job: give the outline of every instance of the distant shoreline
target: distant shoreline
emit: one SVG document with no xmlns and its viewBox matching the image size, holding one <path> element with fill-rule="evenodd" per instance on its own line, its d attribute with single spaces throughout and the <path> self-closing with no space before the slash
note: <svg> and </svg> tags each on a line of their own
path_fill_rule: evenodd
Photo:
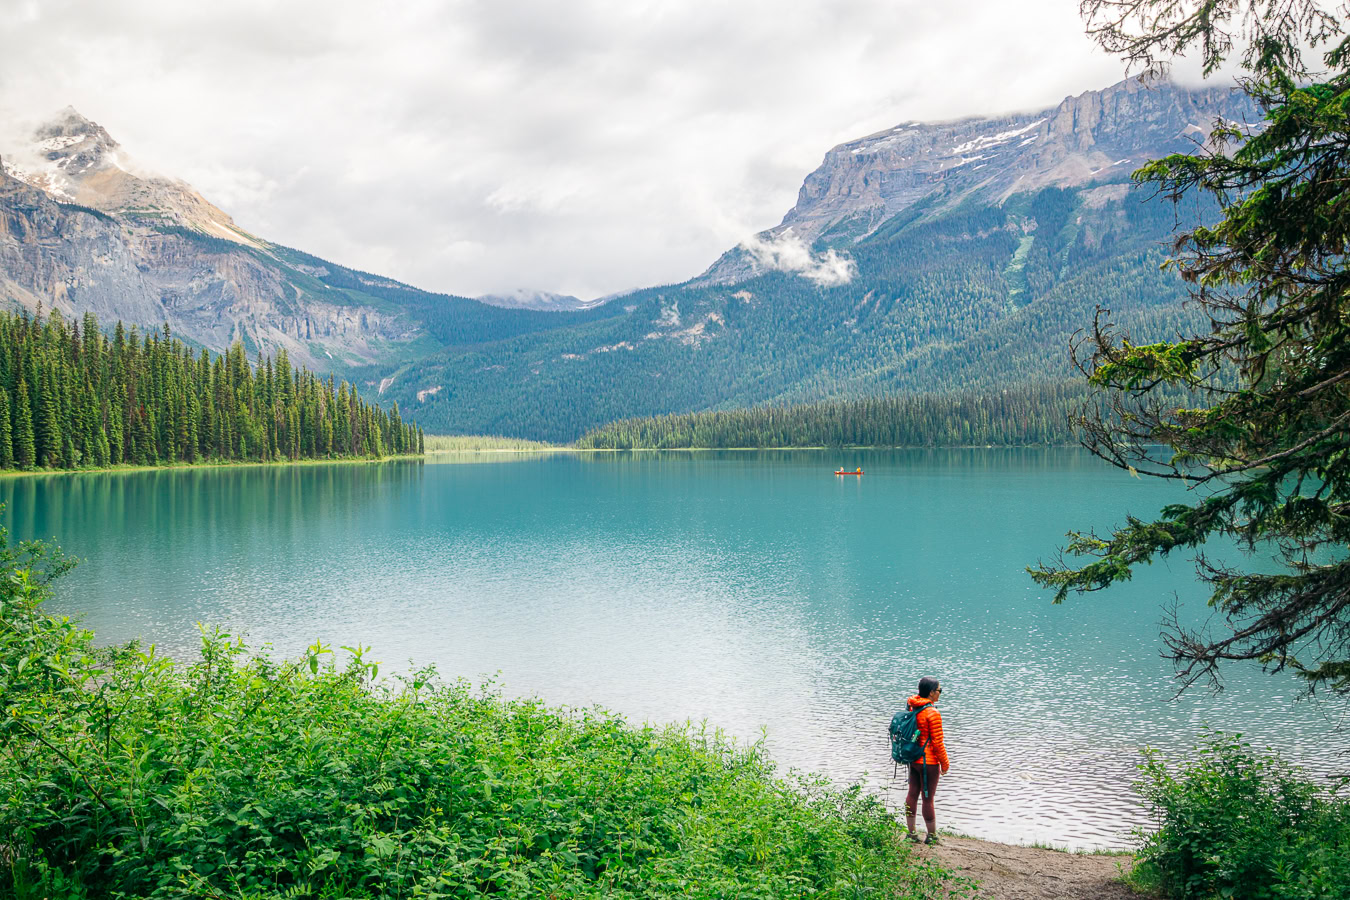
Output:
<svg viewBox="0 0 1350 900">
<path fill-rule="evenodd" d="M 747 452 L 770 451 L 823 451 L 848 452 L 870 450 L 942 450 L 965 449 L 1062 449 L 1082 446 L 1076 442 L 1061 444 L 1032 444 L 1012 445 L 990 444 L 948 445 L 876 445 L 835 447 L 822 445 L 814 446 L 685 447 L 584 448 L 565 445 L 524 449 L 508 448 L 490 448 L 455 450 L 428 450 L 426 456 L 450 454 L 536 453 L 572 452 L 577 453 L 666 452 L 705 452 L 724 451 Z"/>
<path fill-rule="evenodd" d="M 367 457 L 258 461 L 227 461 L 165 464 L 161 465 L 122 465 L 94 468 L 62 469 L 0 470 L 0 480 L 41 476 L 57 476 L 217 469 L 232 468 L 302 466 L 344 464 L 369 464 L 395 461 L 422 460 L 438 456 L 551 454 L 555 453 L 596 454 L 640 453 L 776 452 L 793 451 L 832 451 L 841 453 L 884 450 L 973 450 L 1016 449 L 1062 449 L 1078 447 L 1078 444 L 972 445 L 851 446 L 847 447 L 811 446 L 757 447 L 693 447 L 581 448 L 565 445 L 531 448 L 490 448 L 429 450 L 422 454 L 403 454 L 374 458 Z"/>
<path fill-rule="evenodd" d="M 423 454 L 401 454 L 384 457 L 345 457 L 339 458 L 259 461 L 221 461 L 188 463 L 182 462 L 159 465 L 123 465 L 70 469 L 60 469 L 0 470 L 0 479 L 40 476 L 54 476 L 133 473 L 155 471 L 172 471 L 256 467 L 302 466 L 337 464 L 367 464 L 424 458 Z"/>
</svg>

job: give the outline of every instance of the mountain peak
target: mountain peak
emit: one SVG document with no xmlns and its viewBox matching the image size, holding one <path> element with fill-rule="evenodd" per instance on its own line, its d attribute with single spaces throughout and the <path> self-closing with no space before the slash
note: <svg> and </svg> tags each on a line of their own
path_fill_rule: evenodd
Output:
<svg viewBox="0 0 1350 900">
<path fill-rule="evenodd" d="M 240 244 L 259 246 L 257 241 L 234 224 L 231 218 L 182 181 L 148 173 L 133 163 L 117 141 L 102 126 L 87 118 L 72 106 L 67 106 L 33 131 L 30 145 L 16 152 L 4 147 L 3 173 L 42 190 L 57 201 L 73 203 L 139 221 L 155 229 L 168 225 L 183 227 Z"/>
<path fill-rule="evenodd" d="M 827 154 L 823 165 L 805 180 L 797 205 L 782 222 L 810 241 L 845 220 L 863 215 L 862 232 L 939 190 L 955 205 L 975 193 L 1000 202 L 1012 193 L 1051 186 L 1074 187 L 1090 183 L 1127 181 L 1131 172 L 1149 159 L 1194 147 L 1197 136 L 1206 137 L 1216 117 L 1252 117 L 1252 104 L 1243 96 L 1222 88 L 1187 89 L 1170 81 L 1132 77 L 1105 88 L 1068 97 L 1052 107 L 1030 113 L 972 118 L 940 123 L 910 123 L 836 147 Z"/>
<path fill-rule="evenodd" d="M 132 177 L 124 169 L 120 146 L 103 127 L 83 116 L 73 106 L 68 106 L 34 129 L 27 146 L 5 149 L 4 173 L 45 191 L 58 201 L 74 202 L 102 209 L 106 204 L 97 201 L 106 190 L 90 187 Z"/>
<path fill-rule="evenodd" d="M 74 135 L 95 132 L 101 132 L 106 136 L 106 131 L 96 123 L 81 114 L 75 107 L 68 105 L 36 129 L 35 136 L 40 139 L 46 137 L 60 135 Z"/>
<path fill-rule="evenodd" d="M 37 128 L 33 135 L 33 150 L 49 165 L 43 168 L 54 169 L 68 178 L 81 176 L 92 171 L 110 166 L 119 166 L 117 155 L 120 146 L 103 127 L 85 117 L 72 107 L 68 106 L 51 119 Z"/>
</svg>

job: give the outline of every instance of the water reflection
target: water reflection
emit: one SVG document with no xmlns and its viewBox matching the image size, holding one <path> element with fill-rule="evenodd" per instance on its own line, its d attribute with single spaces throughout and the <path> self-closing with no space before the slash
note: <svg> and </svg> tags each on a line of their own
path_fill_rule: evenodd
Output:
<svg viewBox="0 0 1350 900">
<path fill-rule="evenodd" d="M 84 613 L 105 642 L 141 638 L 178 649 L 194 646 L 198 620 L 250 629 L 251 601 L 283 597 L 291 590 L 318 589 L 343 564 L 342 553 L 364 553 L 352 538 L 370 532 L 374 511 L 416 495 L 423 466 L 416 461 L 325 465 L 253 466 L 51 475 L 0 480 L 0 502 L 5 503 L 4 521 L 16 538 L 52 538 L 82 563 L 60 586 L 60 599 Z"/>
</svg>

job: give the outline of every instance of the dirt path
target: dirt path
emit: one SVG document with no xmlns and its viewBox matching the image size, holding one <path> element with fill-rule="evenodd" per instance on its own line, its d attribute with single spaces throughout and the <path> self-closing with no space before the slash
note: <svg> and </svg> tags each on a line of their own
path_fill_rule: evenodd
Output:
<svg viewBox="0 0 1350 900">
<path fill-rule="evenodd" d="M 1120 881 L 1122 870 L 1128 868 L 1131 858 L 1127 856 L 1078 854 L 988 842 L 974 839 L 944 836 L 942 844 L 932 848 L 921 848 L 921 852 L 933 854 L 948 867 L 980 882 L 979 897 L 983 900 L 1140 900 L 1140 896 Z"/>
</svg>

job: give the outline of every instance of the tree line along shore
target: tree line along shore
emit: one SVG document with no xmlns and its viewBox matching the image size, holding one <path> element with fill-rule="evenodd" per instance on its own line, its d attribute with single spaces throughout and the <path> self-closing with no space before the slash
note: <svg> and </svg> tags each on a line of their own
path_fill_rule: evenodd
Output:
<svg viewBox="0 0 1350 900">
<path fill-rule="evenodd" d="M 1072 446 L 1079 443 L 1075 420 L 1094 404 L 1094 394 L 1080 382 L 1054 381 L 1008 388 L 995 392 L 915 393 L 681 413 L 621 419 L 591 430 L 571 444 L 558 444 L 498 435 L 427 435 L 426 452 L 544 451 L 569 449 L 595 451 L 737 449 L 919 448 Z"/>
<path fill-rule="evenodd" d="M 418 426 L 404 421 L 396 405 L 387 410 L 362 400 L 352 386 L 292 366 L 284 350 L 252 365 L 238 342 L 224 353 L 196 352 L 165 330 L 143 334 L 118 322 L 110 337 L 103 334 L 93 313 L 69 324 L 55 311 L 48 317 L 0 312 L 0 469 L 49 470 L 185 464 L 378 457 L 422 452 L 424 436 Z"/>
<path fill-rule="evenodd" d="M 1072 421 L 1091 396 L 1081 383 L 1049 382 L 990 392 L 907 394 L 686 413 L 619 420 L 588 432 L 574 444 L 579 449 L 727 449 L 817 447 L 925 447 L 1070 445 L 1077 442 Z"/>
</svg>

